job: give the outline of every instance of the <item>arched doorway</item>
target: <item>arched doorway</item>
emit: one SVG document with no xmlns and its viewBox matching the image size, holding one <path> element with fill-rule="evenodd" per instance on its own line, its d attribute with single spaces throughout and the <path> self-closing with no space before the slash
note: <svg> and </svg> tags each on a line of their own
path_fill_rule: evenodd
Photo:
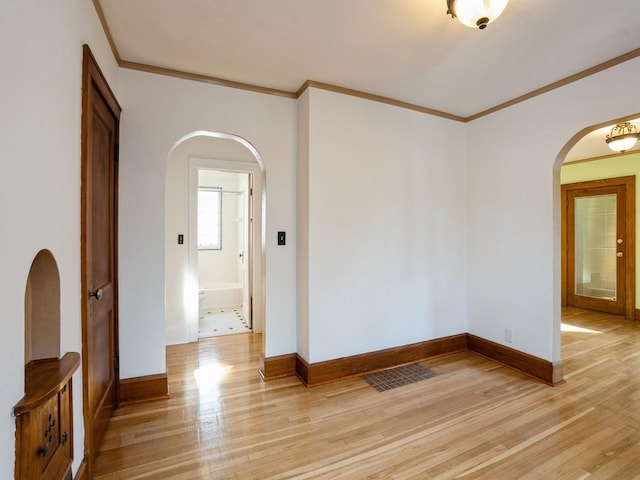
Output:
<svg viewBox="0 0 640 480">
<path fill-rule="evenodd" d="M 186 135 L 176 142 L 169 153 L 166 169 L 165 212 L 165 292 L 166 332 L 167 344 L 185 343 L 198 340 L 199 319 L 198 250 L 195 225 L 197 219 L 193 205 L 198 191 L 198 171 L 206 170 L 241 174 L 252 180 L 253 191 L 249 203 L 253 214 L 251 218 L 250 251 L 243 253 L 242 261 L 248 260 L 249 314 L 252 320 L 253 331 L 259 333 L 264 331 L 265 306 L 263 276 L 265 262 L 262 235 L 264 228 L 265 178 L 264 165 L 258 152 L 249 142 L 235 135 L 204 131 L 197 131 Z"/>
<path fill-rule="evenodd" d="M 600 310 L 596 295 L 591 292 L 602 279 L 603 274 L 594 270 L 588 262 L 576 264 L 574 250 L 582 233 L 576 235 L 575 212 L 576 201 L 599 201 L 599 190 L 590 191 L 589 188 L 604 187 L 611 189 L 611 184 L 617 180 L 628 185 L 640 172 L 640 147 L 622 153 L 614 152 L 607 147 L 605 137 L 617 123 L 629 120 L 639 123 L 637 115 L 586 127 L 574 135 L 565 145 L 556 159 L 554 166 L 554 239 L 556 245 L 554 259 L 556 282 L 554 308 L 556 321 L 554 325 L 554 351 L 557 347 L 558 355 L 554 358 L 560 358 L 561 323 L 562 307 L 567 306 L 569 298 L 577 292 L 586 300 L 585 308 Z M 635 319 L 637 269 L 635 255 L 637 238 L 633 232 L 637 213 L 631 213 L 630 228 L 622 219 L 614 220 L 614 227 L 610 233 L 611 241 L 607 249 L 611 258 L 606 264 L 612 266 L 612 276 L 618 275 L 618 287 L 613 286 L 607 294 L 615 301 L 617 293 L 625 295 L 624 306 L 618 313 L 630 320 Z M 592 222 L 590 227 L 582 225 L 583 230 L 594 230 L 599 234 L 604 228 L 601 223 Z M 636 201 L 632 197 L 623 212 L 640 212 L 635 206 Z M 626 270 L 627 274 L 621 279 L 619 273 Z M 632 187 L 629 194 L 635 195 Z M 596 301 L 590 304 L 592 296 Z M 620 248 L 622 242 L 626 248 Z M 615 208 L 612 214 L 615 219 Z"/>
</svg>

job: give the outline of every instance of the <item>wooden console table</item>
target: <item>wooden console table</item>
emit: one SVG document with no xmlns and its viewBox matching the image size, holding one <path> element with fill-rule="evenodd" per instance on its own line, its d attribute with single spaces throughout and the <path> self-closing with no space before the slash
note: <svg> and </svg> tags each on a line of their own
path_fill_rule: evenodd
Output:
<svg viewBox="0 0 640 480">
<path fill-rule="evenodd" d="M 25 397 L 12 409 L 16 420 L 16 451 L 15 478 L 21 480 L 56 480 L 71 479 L 71 464 L 73 457 L 72 384 L 72 376 L 80 364 L 80 355 L 75 352 L 69 352 L 59 359 L 48 359 L 31 362 L 25 366 Z"/>
</svg>

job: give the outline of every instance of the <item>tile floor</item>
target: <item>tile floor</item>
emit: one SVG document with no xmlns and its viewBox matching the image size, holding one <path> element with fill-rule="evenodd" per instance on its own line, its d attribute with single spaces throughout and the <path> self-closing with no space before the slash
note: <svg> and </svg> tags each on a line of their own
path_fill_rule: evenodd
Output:
<svg viewBox="0 0 640 480">
<path fill-rule="evenodd" d="M 242 314 L 242 306 L 236 306 L 214 311 L 209 311 L 201 312 L 199 324 L 199 338 L 203 338 L 242 333 L 252 332 Z"/>
</svg>

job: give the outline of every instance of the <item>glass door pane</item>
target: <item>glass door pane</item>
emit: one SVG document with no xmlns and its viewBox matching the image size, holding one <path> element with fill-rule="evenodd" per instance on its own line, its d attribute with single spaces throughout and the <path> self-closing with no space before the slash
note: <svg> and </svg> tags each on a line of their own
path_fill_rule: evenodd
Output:
<svg viewBox="0 0 640 480">
<path fill-rule="evenodd" d="M 617 288 L 616 282 L 617 222 L 616 216 L 617 202 L 617 194 L 575 197 L 575 294 L 600 299 L 615 300 Z"/>
</svg>

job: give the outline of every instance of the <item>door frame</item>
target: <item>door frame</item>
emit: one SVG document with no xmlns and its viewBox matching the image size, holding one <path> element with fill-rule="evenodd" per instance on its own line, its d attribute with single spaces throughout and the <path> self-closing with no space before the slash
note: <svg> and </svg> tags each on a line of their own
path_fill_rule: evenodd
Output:
<svg viewBox="0 0 640 480">
<path fill-rule="evenodd" d="M 222 160 L 194 155 L 189 157 L 188 217 L 189 215 L 188 267 L 190 282 L 190 288 L 187 314 L 188 336 L 189 343 L 198 341 L 199 318 L 198 295 L 197 202 L 198 170 L 210 170 L 242 174 L 248 174 L 250 191 L 248 197 L 250 207 L 246 214 L 249 227 L 249 278 L 250 292 L 249 296 L 251 319 L 251 329 L 253 333 L 264 333 L 264 250 L 262 240 L 263 231 L 264 187 L 263 173 L 259 165 L 254 163 Z"/>
<path fill-rule="evenodd" d="M 244 271 L 247 277 L 245 281 L 243 277 L 243 290 L 246 288 L 247 292 L 243 292 L 243 314 L 248 321 L 250 330 L 253 332 L 253 280 L 253 266 L 254 258 L 253 247 L 254 243 L 253 234 L 254 202 L 254 193 L 253 189 L 254 177 L 254 173 L 247 173 L 247 185 L 248 193 L 245 199 L 244 212 L 244 218 L 245 224 L 243 229 L 246 236 L 244 243 L 246 249 L 244 258 L 247 264 Z M 244 306 L 245 301 L 248 303 Z"/>
<path fill-rule="evenodd" d="M 626 202 L 625 207 L 625 222 L 626 226 L 625 237 L 625 270 L 624 283 L 625 291 L 624 314 L 626 319 L 635 320 L 635 239 L 635 175 L 573 183 L 561 185 L 561 290 L 561 303 L 563 307 L 568 305 L 569 280 L 568 263 L 568 194 L 573 191 L 580 190 L 585 190 L 604 187 L 623 187 L 625 191 Z"/>
<path fill-rule="evenodd" d="M 89 293 L 90 288 L 88 276 L 89 271 L 88 260 L 88 231 L 87 218 L 89 214 L 88 201 L 91 197 L 88 175 L 88 164 L 92 146 L 92 137 L 89 118 L 93 111 L 92 92 L 97 90 L 115 117 L 115 129 L 114 150 L 112 158 L 114 170 L 114 193 L 111 223 L 113 221 L 113 304 L 114 338 L 113 345 L 115 396 L 116 406 L 119 400 L 119 345 L 118 292 L 118 155 L 120 118 L 121 108 L 108 84 L 89 47 L 86 43 L 83 47 L 82 95 L 81 156 L 81 299 L 83 399 L 84 439 L 84 464 L 87 477 L 91 478 L 93 471 L 93 465 L 97 452 L 93 452 L 94 431 L 89 410 L 88 393 L 89 364 L 85 360 L 88 354 L 88 326 L 91 304 Z"/>
</svg>

